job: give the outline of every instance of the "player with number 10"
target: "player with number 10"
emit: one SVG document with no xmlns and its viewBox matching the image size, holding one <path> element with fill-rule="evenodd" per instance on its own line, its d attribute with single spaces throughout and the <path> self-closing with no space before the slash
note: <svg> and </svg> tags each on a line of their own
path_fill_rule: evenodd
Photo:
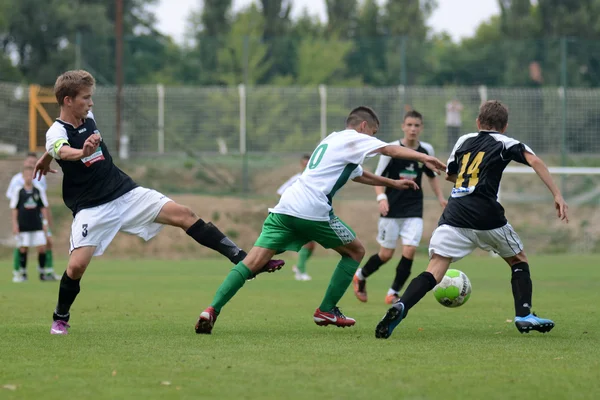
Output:
<svg viewBox="0 0 600 400">
<path fill-rule="evenodd" d="M 219 288 L 210 307 L 202 312 L 196 325 L 196 333 L 210 333 L 222 308 L 244 284 L 246 279 L 275 255 L 286 250 L 297 251 L 305 244 L 313 240 L 324 247 L 333 249 L 341 255 L 322 302 L 313 317 L 316 324 L 321 326 L 332 325 L 343 327 L 355 325 L 355 320 L 343 315 L 337 305 L 347 289 L 365 253 L 364 248 L 352 229 L 334 214 L 332 204 L 333 196 L 349 179 L 366 185 L 391 187 L 397 189 L 418 189 L 417 184 L 411 180 L 393 180 L 363 171 L 361 165 L 367 157 L 383 154 L 395 158 L 411 159 L 423 163 L 432 170 L 438 170 L 446 166 L 434 157 L 396 145 L 390 145 L 373 137 L 379 128 L 379 119 L 372 109 L 362 106 L 352 110 L 346 120 L 346 129 L 329 135 L 313 151 L 307 167 L 298 180 L 283 193 L 279 202 L 270 212 L 264 223 L 260 237 L 243 261 L 237 264 Z"/>
</svg>

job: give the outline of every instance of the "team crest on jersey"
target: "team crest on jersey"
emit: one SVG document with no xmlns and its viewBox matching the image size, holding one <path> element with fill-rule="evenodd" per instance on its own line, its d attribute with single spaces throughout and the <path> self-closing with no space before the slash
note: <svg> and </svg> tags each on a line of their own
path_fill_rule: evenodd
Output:
<svg viewBox="0 0 600 400">
<path fill-rule="evenodd" d="M 89 167 L 96 162 L 105 160 L 105 158 L 101 149 L 102 148 L 98 148 L 96 152 L 89 156 L 81 159 L 82 162 L 88 167 Z"/>
<path fill-rule="evenodd" d="M 28 210 L 37 208 L 37 201 L 33 199 L 35 198 L 30 197 L 23 203 L 23 207 Z M 35 196 L 36 195 L 32 196 L 35 197 Z"/>
<path fill-rule="evenodd" d="M 418 175 L 416 170 L 415 169 L 415 164 L 411 163 L 404 170 L 400 172 L 399 176 L 401 179 L 405 179 L 416 180 Z"/>
</svg>

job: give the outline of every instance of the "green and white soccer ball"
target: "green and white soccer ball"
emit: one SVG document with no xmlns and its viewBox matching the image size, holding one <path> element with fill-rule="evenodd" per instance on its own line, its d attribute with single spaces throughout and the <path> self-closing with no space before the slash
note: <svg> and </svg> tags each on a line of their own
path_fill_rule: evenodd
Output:
<svg viewBox="0 0 600 400">
<path fill-rule="evenodd" d="M 461 271 L 454 269 L 449 269 L 439 284 L 434 287 L 433 292 L 437 301 L 444 306 L 449 307 L 458 307 L 467 302 L 470 297 L 472 288 L 470 281 L 466 275 Z"/>
</svg>

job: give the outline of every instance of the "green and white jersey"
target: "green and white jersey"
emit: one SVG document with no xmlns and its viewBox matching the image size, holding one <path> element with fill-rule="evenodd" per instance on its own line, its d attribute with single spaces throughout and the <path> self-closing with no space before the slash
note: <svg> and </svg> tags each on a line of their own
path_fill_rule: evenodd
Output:
<svg viewBox="0 0 600 400">
<path fill-rule="evenodd" d="M 314 221 L 328 221 L 333 214 L 332 203 L 333 196 L 348 180 L 361 176 L 363 172 L 361 165 L 367 157 L 376 155 L 375 151 L 388 145 L 374 137 L 349 129 L 338 132 L 333 132 L 322 141 L 313 152 L 307 167 L 302 174 L 283 194 L 278 204 L 268 211 L 274 213 L 283 214 Z"/>
</svg>

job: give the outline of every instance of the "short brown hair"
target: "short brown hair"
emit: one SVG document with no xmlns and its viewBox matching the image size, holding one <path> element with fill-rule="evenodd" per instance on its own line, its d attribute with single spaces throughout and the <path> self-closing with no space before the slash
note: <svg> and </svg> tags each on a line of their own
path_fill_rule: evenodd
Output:
<svg viewBox="0 0 600 400">
<path fill-rule="evenodd" d="M 379 128 L 380 122 L 378 117 L 374 110 L 369 107 L 365 106 L 360 106 L 353 109 L 350 113 L 346 120 L 346 126 L 353 127 L 359 125 L 361 122 L 366 121 L 368 125 L 374 128 Z"/>
<path fill-rule="evenodd" d="M 489 100 L 482 104 L 479 111 L 478 120 L 481 128 L 490 130 L 501 131 L 506 128 L 508 121 L 508 108 L 498 100 Z"/>
<path fill-rule="evenodd" d="M 54 92 L 59 105 L 63 106 L 65 97 L 75 98 L 83 88 L 89 87 L 94 88 L 95 86 L 95 79 L 90 73 L 84 70 L 71 70 L 60 75 L 57 79 L 54 86 Z"/>
<path fill-rule="evenodd" d="M 403 121 L 404 121 L 408 118 L 413 118 L 421 120 L 421 122 L 423 121 L 423 117 L 422 114 L 415 110 L 410 110 L 405 113 Z"/>
</svg>

